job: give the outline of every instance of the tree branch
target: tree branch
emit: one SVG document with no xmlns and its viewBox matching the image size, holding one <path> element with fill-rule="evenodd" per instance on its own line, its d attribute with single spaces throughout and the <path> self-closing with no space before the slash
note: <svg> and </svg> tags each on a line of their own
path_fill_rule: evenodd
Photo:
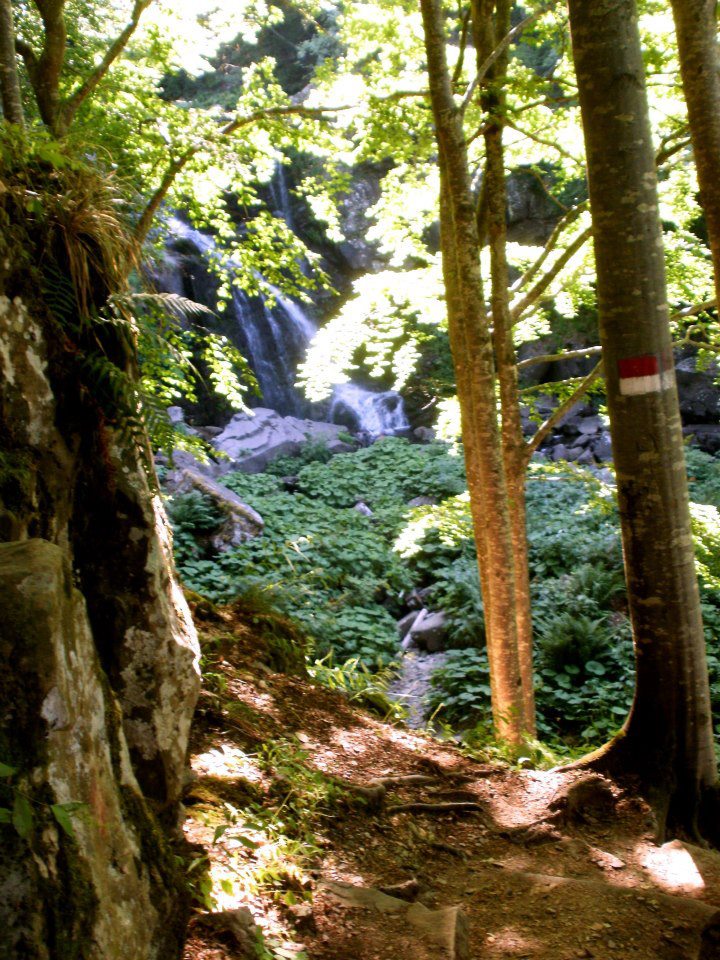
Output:
<svg viewBox="0 0 720 960">
<path fill-rule="evenodd" d="M 525 455 L 526 465 L 548 435 L 559 422 L 582 398 L 596 381 L 601 377 L 603 369 L 602 359 L 595 367 L 581 382 L 568 399 L 561 404 L 556 409 L 544 422 L 538 429 L 534 435 L 525 445 Z"/>
<path fill-rule="evenodd" d="M 24 130 L 25 120 L 20 87 L 18 76 L 13 12 L 11 0 L 0 0 L 0 100 L 5 121 Z"/>
<path fill-rule="evenodd" d="M 16 52 L 22 57 L 29 74 L 37 67 L 38 57 L 35 51 L 30 45 L 20 38 L 16 37 L 15 40 L 15 46 Z"/>
<path fill-rule="evenodd" d="M 138 246 L 143 243 L 148 234 L 155 216 L 177 177 L 187 165 L 203 148 L 204 143 L 199 143 L 192 146 L 171 162 L 161 179 L 160 183 L 145 207 L 135 227 L 134 236 Z M 217 137 L 221 138 L 228 137 L 245 127 L 262 120 L 290 116 L 297 116 L 324 119 L 326 114 L 334 113 L 353 108 L 351 104 L 332 107 L 308 108 L 301 105 L 274 107 L 256 111 L 248 115 L 236 118 L 217 130 Z"/>
<path fill-rule="evenodd" d="M 716 308 L 717 302 L 714 298 L 707 301 L 683 308 L 675 312 L 670 315 L 670 321 L 673 322 Z"/>
<path fill-rule="evenodd" d="M 550 254 L 557 245 L 564 230 L 578 219 L 581 215 L 589 209 L 589 201 L 584 201 L 570 210 L 559 220 L 545 245 L 544 250 L 538 258 L 528 269 L 525 273 L 511 288 L 511 292 L 515 293 L 529 283 L 538 272 Z"/>
<path fill-rule="evenodd" d="M 507 127 L 515 130 L 519 133 L 537 143 L 552 149 L 558 152 L 562 156 L 569 160 L 574 164 L 579 165 L 579 160 L 568 151 L 555 141 L 543 138 L 539 135 L 524 129 L 507 117 L 505 121 Z"/>
<path fill-rule="evenodd" d="M 602 350 L 601 346 L 593 346 L 588 348 L 554 354 L 543 355 L 526 359 L 517 363 L 518 370 L 543 363 L 550 363 L 565 360 L 577 359 L 594 355 L 601 354 Z"/>
<path fill-rule="evenodd" d="M 511 318 L 513 325 L 519 321 L 525 311 L 536 302 L 548 288 L 556 277 L 572 258 L 584 245 L 592 235 L 592 227 L 588 227 L 580 234 L 555 262 L 551 268 L 544 274 L 531 290 L 512 307 Z"/>
<path fill-rule="evenodd" d="M 460 53 L 454 70 L 451 82 L 453 89 L 458 84 L 462 76 L 463 67 L 471 16 L 471 10 L 469 7 L 462 16 L 462 23 L 460 41 L 459 45 L 460 49 Z M 457 14 L 461 14 L 460 8 Z"/>
<path fill-rule="evenodd" d="M 478 86 L 482 83 L 490 69 L 512 43 L 527 27 L 540 18 L 558 4 L 558 0 L 552 0 L 549 3 L 524 19 L 508 32 L 493 51 L 480 66 L 475 77 L 468 87 L 459 108 L 460 114 L 464 113 L 473 98 Z"/>
<path fill-rule="evenodd" d="M 132 36 L 136 32 L 141 16 L 155 0 L 135 0 L 130 21 L 116 39 L 112 42 L 99 65 L 76 89 L 67 99 L 61 108 L 65 125 L 69 126 L 76 112 L 86 99 L 90 96 L 105 77 L 113 64 L 124 50 Z"/>
</svg>

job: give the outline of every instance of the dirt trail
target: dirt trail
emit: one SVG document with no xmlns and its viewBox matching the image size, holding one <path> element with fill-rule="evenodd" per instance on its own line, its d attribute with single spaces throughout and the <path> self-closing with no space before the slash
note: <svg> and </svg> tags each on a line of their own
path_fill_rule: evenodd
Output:
<svg viewBox="0 0 720 960">
<path fill-rule="evenodd" d="M 503 958 L 534 960 L 690 960 L 720 957 L 720 855 L 676 841 L 659 848 L 653 842 L 653 818 L 644 803 L 599 778 L 573 772 L 517 771 L 467 758 L 453 745 L 440 743 L 419 732 L 383 723 L 336 694 L 297 678 L 270 672 L 253 648 L 240 640 L 221 645 L 208 669 L 211 686 L 202 696 L 191 759 L 196 778 L 188 790 L 185 835 L 193 847 L 191 875 L 200 897 L 213 877 L 215 906 L 194 916 L 184 960 L 235 960 L 252 956 L 256 922 L 266 937 L 264 960 L 413 960 Z"/>
</svg>

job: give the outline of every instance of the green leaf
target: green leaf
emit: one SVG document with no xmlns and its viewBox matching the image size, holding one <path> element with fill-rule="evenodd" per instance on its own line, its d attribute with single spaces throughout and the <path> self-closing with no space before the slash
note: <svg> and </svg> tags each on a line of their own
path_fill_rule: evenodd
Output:
<svg viewBox="0 0 720 960">
<path fill-rule="evenodd" d="M 88 808 L 86 803 L 81 803 L 76 800 L 72 800 L 68 803 L 54 803 L 50 808 L 55 819 L 58 825 L 71 840 L 75 840 L 75 828 L 72 821 L 72 815 L 81 811 L 86 811 Z"/>
<path fill-rule="evenodd" d="M 592 674 L 596 676 L 602 676 L 606 674 L 606 669 L 604 665 L 594 660 L 590 660 L 585 664 L 585 668 L 587 672 Z"/>
<path fill-rule="evenodd" d="M 11 777 L 16 774 L 17 770 L 14 768 L 0 761 L 0 777 L 2 778 Z"/>
<path fill-rule="evenodd" d="M 12 823 L 12 811 L 8 808 L 0 807 L 0 823 Z"/>
<path fill-rule="evenodd" d="M 32 808 L 26 797 L 18 792 L 15 797 L 12 815 L 12 822 L 17 832 L 23 839 L 27 839 L 32 833 L 34 822 L 34 816 Z"/>
<path fill-rule="evenodd" d="M 213 838 L 213 843 L 217 843 L 220 838 L 226 833 L 229 828 L 230 824 L 223 824 L 218 826 L 215 830 Z"/>
</svg>

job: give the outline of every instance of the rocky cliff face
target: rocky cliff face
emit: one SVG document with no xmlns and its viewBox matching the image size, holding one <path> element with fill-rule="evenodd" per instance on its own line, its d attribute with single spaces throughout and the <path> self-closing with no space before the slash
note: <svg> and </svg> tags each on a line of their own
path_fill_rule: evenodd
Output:
<svg viewBox="0 0 720 960">
<path fill-rule="evenodd" d="M 5 669 L 0 680 L 0 759 L 18 772 L 3 788 L 0 806 L 11 807 L 24 796 L 32 811 L 32 825 L 4 825 L 0 854 L 0 953 L 3 957 L 123 960 L 133 958 L 172 958 L 179 950 L 183 901 L 170 849 L 158 822 L 173 822 L 182 787 L 190 722 L 199 686 L 197 640 L 186 603 L 174 577 L 170 538 L 160 499 L 149 483 L 138 451 L 104 423 L 87 391 L 78 388 L 71 352 L 50 329 L 42 302 L 25 291 L 25 298 L 0 296 L 0 591 L 5 612 L 0 647 Z M 73 814 L 71 836 L 52 813 L 53 804 L 79 803 L 84 814 Z"/>
</svg>

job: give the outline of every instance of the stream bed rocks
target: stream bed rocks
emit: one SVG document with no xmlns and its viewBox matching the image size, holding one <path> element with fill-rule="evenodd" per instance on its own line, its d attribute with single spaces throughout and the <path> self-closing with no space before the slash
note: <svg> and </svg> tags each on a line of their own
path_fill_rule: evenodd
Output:
<svg viewBox="0 0 720 960">
<path fill-rule="evenodd" d="M 348 431 L 341 425 L 282 415 L 271 409 L 257 408 L 248 414 L 241 413 L 234 416 L 220 434 L 213 439 L 213 446 L 224 458 L 219 461 L 218 472 L 225 473 L 233 469 L 248 473 L 261 473 L 273 459 L 288 456 L 296 456 L 307 443 L 318 442 L 326 445 L 330 453 L 349 452 L 355 448 L 340 437 Z"/>
</svg>

